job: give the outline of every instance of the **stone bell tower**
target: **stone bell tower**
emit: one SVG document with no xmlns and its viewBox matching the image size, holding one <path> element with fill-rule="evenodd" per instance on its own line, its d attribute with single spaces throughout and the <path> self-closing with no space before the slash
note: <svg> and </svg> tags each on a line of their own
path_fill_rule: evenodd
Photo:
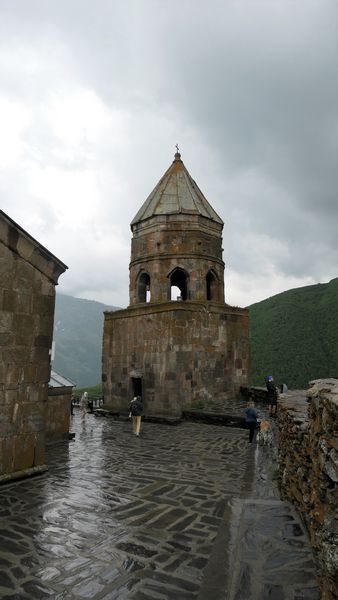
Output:
<svg viewBox="0 0 338 600">
<path fill-rule="evenodd" d="M 142 206 L 131 223 L 132 239 L 130 270 L 130 306 L 125 310 L 105 313 L 103 345 L 103 386 L 105 406 L 118 410 L 128 410 L 130 398 L 135 394 L 142 394 L 146 414 L 180 415 L 182 411 L 198 405 L 211 409 L 214 402 L 225 402 L 239 394 L 239 386 L 247 384 L 249 365 L 249 327 L 247 310 L 232 307 L 224 303 L 224 264 L 222 258 L 222 235 L 223 223 L 190 175 L 177 152 L 173 162 Z"/>
</svg>

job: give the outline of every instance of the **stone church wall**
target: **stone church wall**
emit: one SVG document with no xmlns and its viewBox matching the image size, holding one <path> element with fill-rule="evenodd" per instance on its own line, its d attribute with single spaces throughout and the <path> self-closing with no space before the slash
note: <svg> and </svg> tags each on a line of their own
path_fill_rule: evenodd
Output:
<svg viewBox="0 0 338 600">
<path fill-rule="evenodd" d="M 322 573 L 321 581 L 322 593 L 322 600 L 335 600 L 335 581 L 338 574 L 338 538 L 337 533 L 338 479 L 338 445 L 337 434 L 338 412 L 338 379 L 311 381 L 312 386 L 306 395 L 310 398 L 285 395 L 281 397 L 279 404 L 279 457 L 282 492 L 294 502 L 303 518 L 309 532 L 312 545 L 316 551 L 320 562 Z"/>
<path fill-rule="evenodd" d="M 188 302 L 172 302 L 135 307 L 112 313 L 106 313 L 103 354 L 103 379 L 105 406 L 118 410 L 128 410 L 130 400 L 134 393 L 133 379 L 141 379 L 146 414 L 180 415 L 183 410 L 201 402 L 205 405 L 209 402 L 223 400 L 237 396 L 241 385 L 247 384 L 249 360 L 248 312 L 243 309 L 234 309 L 223 305 Z"/>
<path fill-rule="evenodd" d="M 249 361 L 249 319 L 247 310 L 231 307 L 224 303 L 224 269 L 222 241 L 223 221 L 213 209 L 183 164 L 180 153 L 176 151 L 174 161 L 143 204 L 131 224 L 132 238 L 129 271 L 129 292 L 130 306 L 125 310 L 106 314 L 103 341 L 103 390 L 105 407 L 118 411 L 128 411 L 130 398 L 134 395 L 142 395 L 147 415 L 180 416 L 183 410 L 193 408 L 213 409 L 213 402 L 219 408 L 229 399 L 239 395 L 240 387 L 248 384 Z"/>
<path fill-rule="evenodd" d="M 1 212 L 0 227 L 0 482 L 9 479 L 40 471 L 45 469 L 45 412 L 50 374 L 50 350 L 52 342 L 55 296 L 55 286 L 58 276 L 66 267 L 16 225 L 5 214 Z"/>
</svg>

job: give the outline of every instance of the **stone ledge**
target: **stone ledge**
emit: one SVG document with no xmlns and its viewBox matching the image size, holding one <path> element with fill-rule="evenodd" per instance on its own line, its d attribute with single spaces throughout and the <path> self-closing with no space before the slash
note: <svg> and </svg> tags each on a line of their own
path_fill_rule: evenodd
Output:
<svg viewBox="0 0 338 600">
<path fill-rule="evenodd" d="M 235 317 L 241 316 L 248 317 L 248 309 L 238 307 L 234 307 L 222 302 L 217 302 L 197 300 L 185 300 L 180 302 L 174 301 L 165 301 L 150 303 L 139 303 L 134 305 L 130 305 L 126 308 L 115 311 L 104 311 L 105 320 L 114 320 L 134 317 L 165 312 L 171 313 L 177 311 L 213 313 L 232 315 Z"/>
<path fill-rule="evenodd" d="M 0 476 L 0 485 L 3 484 L 33 476 L 42 474 L 49 470 L 47 465 L 40 465 L 12 473 L 6 474 Z"/>
<path fill-rule="evenodd" d="M 69 268 L 65 264 L 37 241 L 19 225 L 10 218 L 7 214 L 0 210 L 0 241 L 8 248 L 32 265 L 42 273 L 57 286 L 59 276 Z"/>
<path fill-rule="evenodd" d="M 245 428 L 245 419 L 244 417 L 232 415 L 224 413 L 209 412 L 200 410 L 184 410 L 181 415 L 173 416 L 160 414 L 154 415 L 148 414 L 142 415 L 142 421 L 147 422 L 160 423 L 174 425 L 180 424 L 183 420 L 200 421 L 202 422 L 231 427 Z M 129 420 L 129 413 L 122 413 L 104 409 L 98 409 L 94 411 L 94 415 L 98 417 L 112 417 L 119 420 Z"/>
<path fill-rule="evenodd" d="M 176 425 L 182 422 L 182 417 L 178 415 L 177 416 L 163 415 L 155 415 L 147 414 L 142 416 L 142 421 L 147 422 L 170 424 Z M 129 421 L 129 413 L 124 413 L 103 409 L 94 410 L 94 415 L 98 417 L 112 417 L 115 419 Z"/>
</svg>

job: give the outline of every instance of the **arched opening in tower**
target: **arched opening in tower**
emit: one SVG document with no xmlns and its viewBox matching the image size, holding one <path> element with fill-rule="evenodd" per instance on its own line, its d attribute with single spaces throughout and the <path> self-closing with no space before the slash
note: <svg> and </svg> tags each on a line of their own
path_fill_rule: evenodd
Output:
<svg viewBox="0 0 338 600">
<path fill-rule="evenodd" d="M 150 289 L 150 277 L 148 273 L 145 272 L 140 275 L 138 279 L 137 292 L 137 301 L 141 303 L 142 302 L 150 302 L 150 296 L 151 298 Z"/>
<path fill-rule="evenodd" d="M 175 301 L 180 300 L 182 300 L 181 292 L 180 289 L 176 286 L 171 286 L 171 295 L 170 299 Z"/>
<path fill-rule="evenodd" d="M 210 301 L 218 301 L 219 297 L 219 285 L 218 280 L 214 272 L 210 270 L 207 275 L 206 278 L 206 284 L 207 300 Z"/>
<path fill-rule="evenodd" d="M 188 299 L 188 276 L 184 270 L 180 268 L 176 268 L 170 275 L 170 294 L 169 298 L 172 300 L 182 300 L 184 301 Z"/>
</svg>

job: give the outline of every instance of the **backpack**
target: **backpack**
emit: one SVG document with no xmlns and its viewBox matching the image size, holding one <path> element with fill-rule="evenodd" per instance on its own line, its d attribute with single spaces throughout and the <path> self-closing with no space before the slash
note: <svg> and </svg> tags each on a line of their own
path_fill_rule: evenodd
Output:
<svg viewBox="0 0 338 600">
<path fill-rule="evenodd" d="M 139 400 L 134 400 L 136 401 L 132 401 L 130 408 L 131 415 L 134 416 L 139 416 L 142 414 L 143 410 L 143 405 L 141 401 Z"/>
</svg>

